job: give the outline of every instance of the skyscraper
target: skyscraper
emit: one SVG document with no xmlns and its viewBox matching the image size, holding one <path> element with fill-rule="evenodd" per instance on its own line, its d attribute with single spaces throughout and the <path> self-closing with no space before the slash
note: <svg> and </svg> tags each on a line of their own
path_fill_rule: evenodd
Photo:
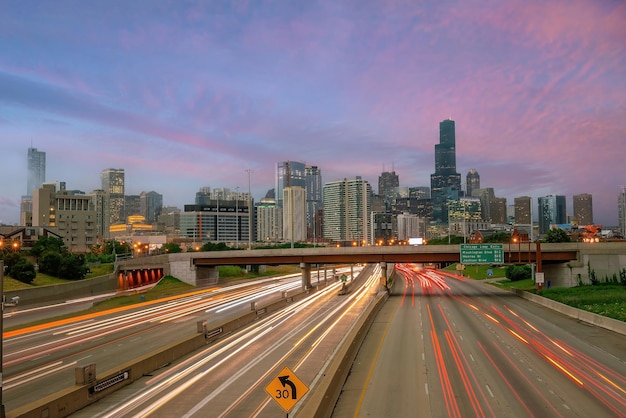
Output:
<svg viewBox="0 0 626 418">
<path fill-rule="evenodd" d="M 527 196 L 522 196 L 514 198 L 514 213 L 515 223 L 518 225 L 529 225 L 532 223 L 531 218 L 531 197 Z"/>
<path fill-rule="evenodd" d="M 461 175 L 456 172 L 455 129 L 455 122 L 450 119 L 440 122 L 440 143 L 435 145 L 435 173 L 431 175 L 431 195 L 433 206 L 433 220 L 436 222 L 447 222 L 447 200 L 458 200 L 461 187 Z"/>
<path fill-rule="evenodd" d="M 399 177 L 394 171 L 389 172 L 382 172 L 378 180 L 378 193 L 384 200 L 387 206 L 389 205 L 390 201 L 390 195 L 393 189 L 399 187 Z"/>
<path fill-rule="evenodd" d="M 466 177 L 466 188 L 467 196 L 469 197 L 473 196 L 472 192 L 474 191 L 472 190 L 480 189 L 480 178 L 479 174 L 476 169 L 472 168 L 468 173 Z"/>
<path fill-rule="evenodd" d="M 322 210 L 323 200 L 323 188 L 322 177 L 320 169 L 316 166 L 307 165 L 305 168 L 306 209 L 307 237 L 315 239 L 321 236 L 322 232 L 318 220 L 318 213 Z"/>
<path fill-rule="evenodd" d="M 286 161 L 277 163 L 276 179 L 275 196 L 277 205 L 282 207 L 283 201 L 283 189 L 286 187 L 298 186 L 306 189 L 306 167 L 304 163 L 292 161 Z"/>
<path fill-rule="evenodd" d="M 306 211 L 305 188 L 297 186 L 292 186 L 283 188 L 283 240 L 287 242 L 301 242 L 306 240 Z"/>
<path fill-rule="evenodd" d="M 27 196 L 32 196 L 34 190 L 38 189 L 45 181 L 46 157 L 46 153 L 38 150 L 35 148 L 28 148 L 28 163 Z"/>
<path fill-rule="evenodd" d="M 593 219 L 592 195 L 585 193 L 583 194 L 573 195 L 573 214 L 574 218 L 578 223 L 580 225 L 593 225 Z"/>
<path fill-rule="evenodd" d="M 155 223 L 161 211 L 163 204 L 163 196 L 155 191 L 148 192 L 143 192 L 139 195 L 140 201 L 140 214 L 145 218 L 148 223 Z"/>
<path fill-rule="evenodd" d="M 124 210 L 125 198 L 125 182 L 124 169 L 117 169 L 112 168 L 101 171 L 102 190 L 104 191 L 105 202 L 104 209 L 104 222 L 103 222 L 105 234 L 107 234 L 111 225 L 125 222 L 125 214 Z"/>
<path fill-rule="evenodd" d="M 560 196 L 548 195 L 550 196 L 540 197 L 538 201 L 539 233 L 544 235 L 549 230 L 551 224 L 565 224 L 566 220 L 566 205 L 565 196 Z"/>
<path fill-rule="evenodd" d="M 335 241 L 352 241 L 360 244 L 364 241 L 371 243 L 370 236 L 372 193 L 371 184 L 357 175 L 356 179 L 348 179 L 333 181 L 324 185 L 324 238 Z"/>
</svg>

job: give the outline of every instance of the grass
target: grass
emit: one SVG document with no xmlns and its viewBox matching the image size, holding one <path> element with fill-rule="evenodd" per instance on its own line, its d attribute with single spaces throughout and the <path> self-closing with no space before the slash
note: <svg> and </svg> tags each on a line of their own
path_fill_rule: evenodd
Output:
<svg viewBox="0 0 626 418">
<path fill-rule="evenodd" d="M 463 274 L 477 280 L 491 279 L 496 278 L 505 278 L 505 273 L 506 267 L 501 266 L 481 265 L 466 265 L 464 271 L 463 269 Z M 457 264 L 453 264 L 445 268 L 445 270 L 456 271 Z M 491 270 L 492 275 L 490 277 L 488 272 Z"/>
<path fill-rule="evenodd" d="M 622 321 L 626 321 L 626 286 L 605 284 L 593 286 L 589 285 L 568 288 L 556 288 L 546 289 L 536 292 L 542 296 L 566 304 L 570 306 Z"/>
<path fill-rule="evenodd" d="M 573 307 L 622 321 L 626 321 L 626 286 L 614 284 L 605 284 L 593 286 L 588 285 L 570 288 L 556 288 L 536 290 L 536 285 L 531 278 L 513 282 L 505 278 L 506 267 L 494 267 L 487 265 L 478 265 L 474 266 L 467 266 L 463 273 L 473 279 L 482 280 L 490 278 L 503 278 L 492 283 L 496 286 L 507 289 L 513 288 L 536 293 L 541 296 L 560 302 Z M 450 265 L 445 270 L 456 271 L 456 265 Z M 492 269 L 492 277 L 487 276 L 488 269 Z"/>
</svg>

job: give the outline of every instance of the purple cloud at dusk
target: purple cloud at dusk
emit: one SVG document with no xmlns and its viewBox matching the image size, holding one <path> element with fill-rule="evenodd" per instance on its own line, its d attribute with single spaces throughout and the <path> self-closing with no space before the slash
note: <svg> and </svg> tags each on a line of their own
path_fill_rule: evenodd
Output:
<svg viewBox="0 0 626 418">
<path fill-rule="evenodd" d="M 617 197 L 626 182 L 626 3 L 614 0 L 413 1 L 180 1 L 35 2 L 6 0 L 0 6 L 0 223 L 19 224 L 19 203 L 27 184 L 27 150 L 31 145 L 47 155 L 46 181 L 65 181 L 68 188 L 90 192 L 101 187 L 100 172 L 107 168 L 125 168 L 126 194 L 155 190 L 163 195 L 165 206 L 194 203 L 195 193 L 203 186 L 247 189 L 250 168 L 252 193 L 256 201 L 274 186 L 275 164 L 289 159 L 319 166 L 324 182 L 362 175 L 376 191 L 380 172 L 395 170 L 402 186 L 430 186 L 430 174 L 434 172 L 434 147 L 439 141 L 439 122 L 450 117 L 456 121 L 457 170 L 464 178 L 472 167 L 480 173 L 481 187 L 491 187 L 512 206 L 515 196 L 565 195 L 570 215 L 573 194 L 592 193 L 595 223 L 617 225 Z"/>
</svg>

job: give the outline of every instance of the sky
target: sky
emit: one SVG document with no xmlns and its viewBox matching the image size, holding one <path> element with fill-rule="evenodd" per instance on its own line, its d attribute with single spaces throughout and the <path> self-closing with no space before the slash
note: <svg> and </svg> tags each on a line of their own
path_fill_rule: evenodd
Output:
<svg viewBox="0 0 626 418">
<path fill-rule="evenodd" d="M 276 162 L 291 160 L 319 166 L 324 183 L 359 176 L 369 181 L 376 192 L 381 171 L 395 171 L 402 186 L 429 186 L 434 167 L 434 147 L 439 141 L 439 122 L 452 117 L 456 124 L 456 162 L 463 181 L 471 168 L 478 170 L 482 187 L 490 187 L 511 206 L 518 196 L 540 196 L 565 195 L 568 215 L 573 211 L 572 195 L 593 194 L 594 223 L 617 226 L 617 198 L 626 181 L 626 2 L 619 0 L 487 0 L 433 1 L 387 0 L 163 1 L 159 0 L 57 1 L 0 0 L 0 223 L 19 224 L 19 202 L 27 187 L 27 151 L 30 146 L 46 152 L 46 181 L 65 181 L 68 189 L 90 192 L 101 187 L 100 173 L 106 168 L 124 168 L 127 195 L 153 190 L 163 195 L 164 206 L 194 204 L 195 194 L 202 186 L 249 189 L 257 202 L 275 183 Z"/>
</svg>

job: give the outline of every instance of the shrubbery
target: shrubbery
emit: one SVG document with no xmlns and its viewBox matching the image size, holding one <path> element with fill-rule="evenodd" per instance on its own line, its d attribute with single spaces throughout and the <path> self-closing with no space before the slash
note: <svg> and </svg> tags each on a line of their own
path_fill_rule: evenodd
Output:
<svg viewBox="0 0 626 418">
<path fill-rule="evenodd" d="M 505 274 L 506 278 L 512 281 L 517 281 L 527 279 L 532 277 L 532 270 L 530 265 L 509 265 L 506 269 Z"/>
</svg>

